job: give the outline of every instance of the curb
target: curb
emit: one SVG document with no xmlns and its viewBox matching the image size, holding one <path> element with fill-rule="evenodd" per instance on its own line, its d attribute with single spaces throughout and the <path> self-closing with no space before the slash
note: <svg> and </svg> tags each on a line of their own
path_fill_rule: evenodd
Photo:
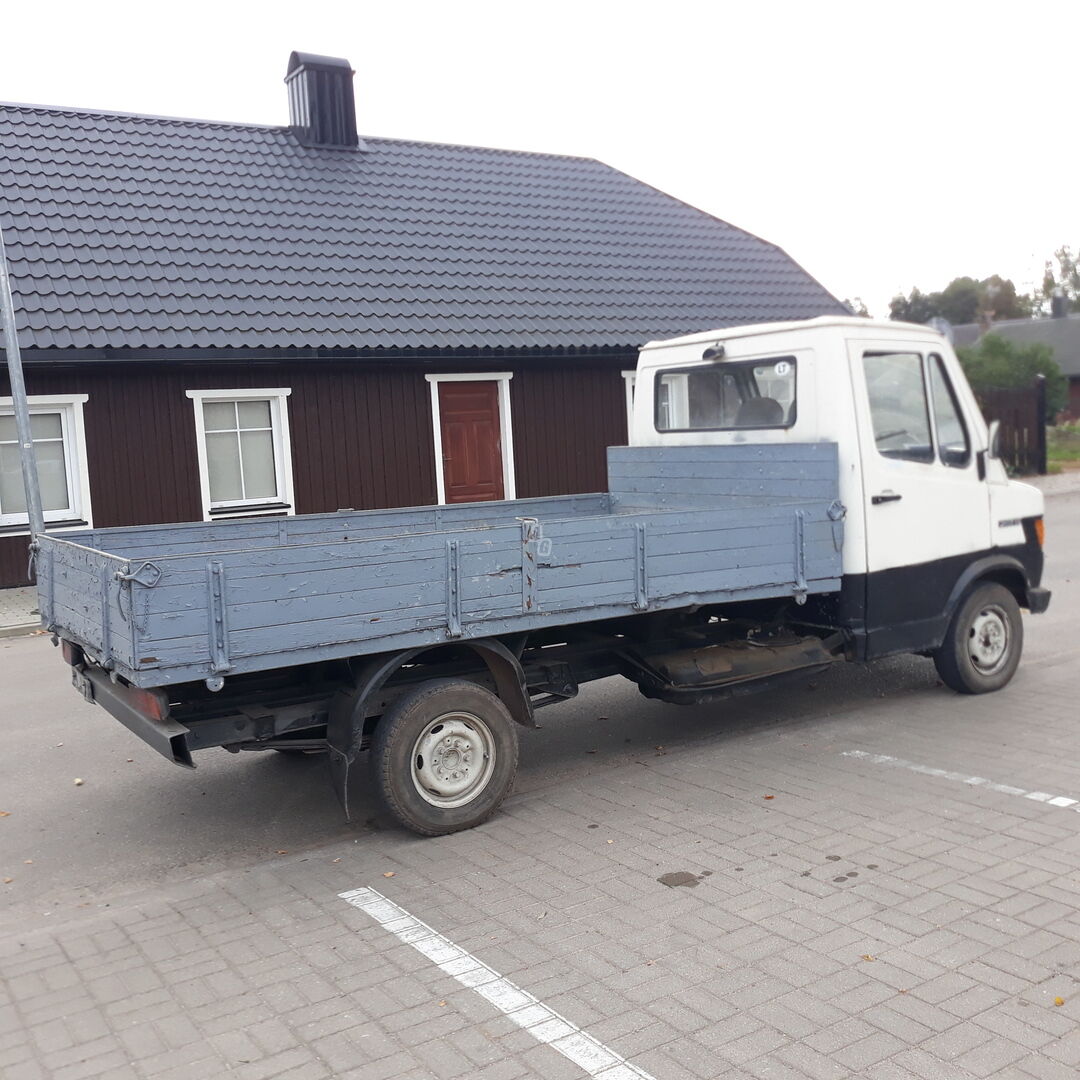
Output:
<svg viewBox="0 0 1080 1080">
<path fill-rule="evenodd" d="M 40 622 L 4 626 L 0 627 L 0 639 L 19 636 L 28 635 L 44 629 Z"/>
</svg>

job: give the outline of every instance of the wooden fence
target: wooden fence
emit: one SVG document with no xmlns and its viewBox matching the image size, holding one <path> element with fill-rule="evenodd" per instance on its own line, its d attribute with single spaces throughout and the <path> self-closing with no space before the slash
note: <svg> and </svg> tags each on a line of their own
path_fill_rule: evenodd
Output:
<svg viewBox="0 0 1080 1080">
<path fill-rule="evenodd" d="M 1010 471 L 1022 475 L 1038 474 L 1045 475 L 1047 470 L 1047 445 L 1046 434 L 1047 418 L 1045 378 L 1039 375 L 1030 386 L 981 388 L 975 391 L 986 421 L 1000 420 L 1000 453 Z"/>
</svg>

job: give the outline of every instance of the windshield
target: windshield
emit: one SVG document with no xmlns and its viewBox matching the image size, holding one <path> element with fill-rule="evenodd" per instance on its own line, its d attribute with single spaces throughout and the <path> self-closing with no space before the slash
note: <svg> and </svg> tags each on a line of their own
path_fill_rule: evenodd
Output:
<svg viewBox="0 0 1080 1080">
<path fill-rule="evenodd" d="M 796 416 L 796 364 L 794 356 L 788 356 L 745 362 L 723 362 L 707 366 L 657 371 L 654 384 L 655 426 L 659 432 L 677 431 L 782 428 L 793 426 Z"/>
</svg>

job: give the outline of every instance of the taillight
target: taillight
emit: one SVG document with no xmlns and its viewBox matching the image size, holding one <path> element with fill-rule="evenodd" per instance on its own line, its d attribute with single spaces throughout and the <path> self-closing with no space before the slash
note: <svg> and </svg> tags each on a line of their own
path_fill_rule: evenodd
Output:
<svg viewBox="0 0 1080 1080">
<path fill-rule="evenodd" d="M 145 716 L 153 720 L 163 721 L 167 718 L 169 710 L 168 698 L 160 691 L 140 689 L 135 687 L 129 687 L 128 691 L 132 704 Z"/>
<path fill-rule="evenodd" d="M 1034 532 L 1040 548 L 1044 546 L 1045 536 L 1045 529 L 1044 518 L 1040 516 L 1034 519 Z"/>
</svg>

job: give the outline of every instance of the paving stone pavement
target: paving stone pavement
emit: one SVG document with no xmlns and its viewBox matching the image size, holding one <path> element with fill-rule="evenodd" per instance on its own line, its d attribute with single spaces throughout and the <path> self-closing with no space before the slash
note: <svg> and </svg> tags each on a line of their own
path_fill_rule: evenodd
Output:
<svg viewBox="0 0 1080 1080">
<path fill-rule="evenodd" d="M 965 1080 L 988 1077 L 1071 1080 L 1080 1073 L 1080 816 L 1065 808 L 847 755 L 857 749 L 1079 799 L 1076 659 L 1051 656 L 1023 667 L 1010 689 L 983 698 L 962 698 L 932 685 L 799 721 L 728 732 L 671 750 L 630 751 L 598 766 L 585 781 L 558 782 L 512 797 L 499 817 L 472 832 L 426 841 L 391 829 L 364 832 L 348 841 L 124 898 L 110 907 L 20 924 L 0 943 L 0 1074 L 6 1080 L 179 1080 L 234 1076 L 248 1080 L 518 1080 L 574 1080 L 586 1074 L 337 894 L 371 886 L 658 1080 L 741 1078 L 764 1080 Z M 694 884 L 669 888 L 657 878 L 682 870 Z"/>
<path fill-rule="evenodd" d="M 0 635 L 16 633 L 23 633 L 39 628 L 40 620 L 37 608 L 37 600 L 36 587 L 21 587 L 0 589 Z"/>
</svg>

